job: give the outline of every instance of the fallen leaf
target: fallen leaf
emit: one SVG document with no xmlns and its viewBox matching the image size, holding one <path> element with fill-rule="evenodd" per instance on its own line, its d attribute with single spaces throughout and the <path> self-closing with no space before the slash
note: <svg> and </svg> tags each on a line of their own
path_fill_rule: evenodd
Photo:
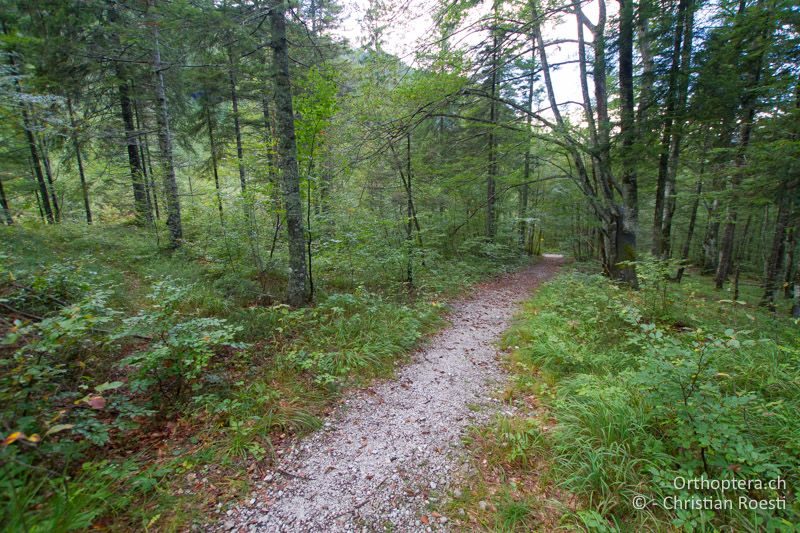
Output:
<svg viewBox="0 0 800 533">
<path fill-rule="evenodd" d="M 86 402 L 91 408 L 99 410 L 104 408 L 106 404 L 106 400 L 102 396 L 96 395 L 95 396 L 91 396 L 86 399 Z"/>
<path fill-rule="evenodd" d="M 44 436 L 46 436 L 60 432 L 66 430 L 74 428 L 74 424 L 57 424 L 59 425 L 55 425 L 48 429 Z"/>
<path fill-rule="evenodd" d="M 429 519 L 426 515 L 422 515 L 420 519 L 420 520 L 423 524 L 428 525 L 429 523 Z"/>
<path fill-rule="evenodd" d="M 9 445 L 17 440 L 21 438 L 25 438 L 25 437 L 24 433 L 20 432 L 13 432 L 4 439 L 3 444 L 5 446 Z"/>
</svg>

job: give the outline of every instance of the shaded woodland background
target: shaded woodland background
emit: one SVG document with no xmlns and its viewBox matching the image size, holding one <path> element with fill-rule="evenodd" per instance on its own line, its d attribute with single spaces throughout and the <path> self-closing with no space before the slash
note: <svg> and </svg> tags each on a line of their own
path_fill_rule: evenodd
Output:
<svg viewBox="0 0 800 533">
<path fill-rule="evenodd" d="M 414 55 L 398 57 L 386 51 L 385 34 L 410 6 L 371 1 L 362 19 L 362 43 L 347 42 L 336 33 L 344 7 L 331 0 L 220 2 L 200 0 L 146 1 L 1 1 L 3 67 L 0 71 L 0 196 L 2 211 L 2 394 L 4 513 L 15 527 L 67 528 L 99 523 L 186 523 L 198 507 L 174 506 L 175 490 L 152 489 L 163 477 L 217 460 L 227 476 L 250 458 L 268 459 L 276 442 L 314 428 L 341 388 L 387 371 L 424 333 L 439 325 L 443 299 L 486 276 L 521 266 L 543 252 L 560 252 L 632 289 L 651 287 L 654 279 L 680 283 L 685 273 L 714 284 L 718 301 L 757 306 L 780 322 L 800 315 L 800 275 L 797 232 L 800 212 L 800 12 L 791 0 L 682 0 L 433 2 L 433 29 L 417 43 Z M 188 466 L 169 466 L 133 445 L 132 433 L 144 444 L 168 439 Z M 105 488 L 132 486 L 130 499 L 99 507 Z M 80 502 L 65 487 L 76 480 L 88 489 Z M 239 489 L 233 484 L 213 495 L 214 503 Z M 571 72 L 571 87 L 554 82 Z"/>
</svg>

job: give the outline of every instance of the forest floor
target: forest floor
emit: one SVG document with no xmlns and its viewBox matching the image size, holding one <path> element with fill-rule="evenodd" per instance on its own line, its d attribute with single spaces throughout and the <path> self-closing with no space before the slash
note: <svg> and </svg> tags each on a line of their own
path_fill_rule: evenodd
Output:
<svg viewBox="0 0 800 533">
<path fill-rule="evenodd" d="M 537 264 L 477 286 L 469 296 L 451 303 L 450 326 L 433 336 L 392 379 L 346 395 L 319 431 L 279 452 L 281 458 L 273 469 L 254 483 L 256 489 L 249 500 L 229 512 L 221 526 L 224 530 L 249 531 L 339 531 L 370 530 L 425 531 L 449 529 L 448 519 L 430 510 L 468 466 L 461 438 L 471 426 L 480 425 L 502 410 L 512 409 L 500 401 L 497 387 L 506 377 L 497 356 L 496 342 L 521 304 L 538 285 L 554 276 L 564 260 L 559 256 L 544 256 Z"/>
</svg>

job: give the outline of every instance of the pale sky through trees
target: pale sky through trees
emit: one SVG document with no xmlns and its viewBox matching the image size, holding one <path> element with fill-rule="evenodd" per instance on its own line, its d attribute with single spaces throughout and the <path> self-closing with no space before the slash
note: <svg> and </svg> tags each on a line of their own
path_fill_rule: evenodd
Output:
<svg viewBox="0 0 800 533">
<path fill-rule="evenodd" d="M 436 2 L 429 0 L 404 0 L 388 4 L 390 12 L 386 15 L 387 27 L 383 35 L 382 46 L 386 52 L 396 55 L 408 63 L 414 61 L 415 52 L 428 48 L 438 37 L 432 15 L 436 8 Z M 371 0 L 347 0 L 340 18 L 340 26 L 335 33 L 349 40 L 355 46 L 365 43 L 366 33 L 362 23 Z M 552 70 L 552 76 L 556 96 L 560 102 L 578 102 L 582 99 L 577 65 L 571 64 Z M 576 22 L 574 17 L 569 16 L 557 23 L 548 19 L 544 26 L 545 39 L 577 39 Z M 451 39 L 451 46 L 460 48 L 475 45 L 485 38 L 485 31 L 468 28 L 460 29 Z M 548 58 L 551 64 L 577 58 L 577 51 L 572 44 L 548 48 Z M 474 9 L 464 26 L 470 26 L 491 10 L 491 2 L 483 2 Z M 594 1 L 584 4 L 584 11 L 591 20 L 597 20 L 597 5 Z M 617 12 L 617 4 L 610 1 L 607 5 L 609 19 Z M 576 109 L 575 105 L 568 106 L 571 112 Z"/>
</svg>

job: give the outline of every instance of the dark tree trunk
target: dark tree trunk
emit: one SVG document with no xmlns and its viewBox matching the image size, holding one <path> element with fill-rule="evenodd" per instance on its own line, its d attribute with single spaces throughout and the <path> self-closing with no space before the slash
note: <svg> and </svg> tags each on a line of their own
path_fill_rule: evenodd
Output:
<svg viewBox="0 0 800 533">
<path fill-rule="evenodd" d="M 2 212 L 4 222 L 8 225 L 12 225 L 14 223 L 5 191 L 1 179 L 0 182 L 0 208 L 2 209 L 3 213 Z"/>
<path fill-rule="evenodd" d="M 676 276 L 676 281 L 680 282 L 684 273 L 686 264 L 688 260 L 693 236 L 695 228 L 698 208 L 699 208 L 700 197 L 702 190 L 702 181 L 698 180 L 695 193 L 695 198 L 692 204 L 688 229 L 686 239 L 683 245 L 681 256 L 681 264 Z"/>
<path fill-rule="evenodd" d="M 702 273 L 706 275 L 714 273 L 717 269 L 718 253 L 717 245 L 719 234 L 720 224 L 718 218 L 719 201 L 715 197 L 708 209 L 708 221 L 702 245 L 703 249 L 703 264 Z"/>
<path fill-rule="evenodd" d="M 55 223 L 55 217 L 50 203 L 47 183 L 45 180 L 40 158 L 38 146 L 31 130 L 32 126 L 29 120 L 25 107 L 22 108 L 23 120 L 26 136 L 31 154 L 32 165 L 39 189 L 39 199 L 48 223 Z"/>
<path fill-rule="evenodd" d="M 648 138 L 651 132 L 649 116 L 653 98 L 653 87 L 655 80 L 655 64 L 651 46 L 653 39 L 649 30 L 649 18 L 652 7 L 649 0 L 641 0 L 638 4 L 636 23 L 637 42 L 642 65 L 641 82 L 638 105 L 636 113 L 636 129 L 640 136 Z"/>
<path fill-rule="evenodd" d="M 218 210 L 221 224 L 224 228 L 224 215 L 218 171 L 217 147 L 214 136 L 210 110 L 207 106 L 206 109 L 206 115 L 211 157 L 215 188 Z"/>
<path fill-rule="evenodd" d="M 486 236 L 490 241 L 494 239 L 496 234 L 495 199 L 495 191 L 497 172 L 497 145 L 495 128 L 497 123 L 497 109 L 496 100 L 499 63 L 498 15 L 498 0 L 494 1 L 493 7 L 494 13 L 492 32 L 492 39 L 490 85 L 490 120 L 488 139 L 488 162 L 486 216 Z"/>
<path fill-rule="evenodd" d="M 275 113 L 279 136 L 278 149 L 289 246 L 289 269 L 287 293 L 287 299 L 290 305 L 300 306 L 306 303 L 308 299 L 306 288 L 307 277 L 306 270 L 304 223 L 302 213 L 299 184 L 299 177 L 292 97 L 291 77 L 290 78 L 285 16 L 286 6 L 285 0 L 271 0 L 270 5 L 271 47 L 273 52 Z"/>
<path fill-rule="evenodd" d="M 526 242 L 529 226 L 528 219 L 529 185 L 531 170 L 531 145 L 532 137 L 530 136 L 532 119 L 530 113 L 526 118 L 526 133 L 529 136 L 526 140 L 524 158 L 524 168 L 523 183 L 520 190 L 519 220 L 519 243 L 522 250 L 527 250 Z M 534 82 L 535 78 L 534 71 L 535 53 L 536 47 L 535 34 L 530 36 L 531 42 L 531 71 L 528 77 L 527 98 L 527 108 L 529 112 L 533 112 L 533 102 Z"/>
<path fill-rule="evenodd" d="M 657 257 L 664 257 L 667 245 L 663 239 L 664 228 L 663 228 L 665 213 L 669 199 L 670 190 L 674 185 L 669 183 L 670 175 L 670 147 L 676 132 L 675 132 L 677 89 L 682 56 L 681 51 L 686 21 L 686 14 L 689 9 L 690 0 L 680 0 L 677 9 L 672 52 L 671 64 L 668 77 L 668 83 L 660 150 L 653 225 L 652 246 L 652 254 Z"/>
<path fill-rule="evenodd" d="M 411 134 L 409 130 L 407 135 L 406 166 L 406 193 L 407 198 L 406 229 L 407 263 L 407 282 L 410 286 L 413 285 L 413 231 L 414 211 L 412 187 L 412 171 L 411 148 Z"/>
<path fill-rule="evenodd" d="M 676 181 L 687 105 L 694 22 L 694 3 L 690 0 L 685 12 L 684 32 L 676 91 L 677 91 L 675 118 L 671 126 L 671 130 L 666 184 L 664 194 L 664 211 L 661 226 L 662 235 L 661 237 L 662 257 L 669 258 L 671 254 L 671 239 L 672 221 L 676 207 Z"/>
<path fill-rule="evenodd" d="M 148 206 L 144 172 L 140 156 L 139 145 L 134 119 L 133 107 L 130 95 L 130 85 L 119 66 L 116 73 L 119 80 L 118 88 L 121 116 L 124 126 L 133 194 L 136 222 L 140 225 L 150 224 L 153 220 Z"/>
<path fill-rule="evenodd" d="M 38 146 L 33 133 L 33 124 L 28 112 L 28 108 L 26 103 L 22 102 L 20 107 L 23 121 L 23 127 L 26 139 L 31 155 L 31 162 L 36 180 L 39 190 L 39 204 L 43 209 L 48 223 L 55 223 L 55 217 L 49 200 L 48 187 L 44 175 Z M 8 52 L 8 58 L 10 69 L 12 75 L 15 92 L 22 98 L 23 92 L 19 80 L 19 71 L 16 64 L 15 53 L 13 50 Z M 3 23 L 3 33 L 7 34 L 5 23 Z"/>
<path fill-rule="evenodd" d="M 141 164 L 143 181 L 147 204 L 147 210 L 151 224 L 153 219 L 153 209 L 156 202 L 155 200 L 156 196 L 154 188 L 152 186 L 152 181 L 148 167 L 145 152 L 145 141 L 146 137 L 144 133 L 140 116 L 139 107 L 137 100 L 133 100 L 133 106 L 135 122 L 137 132 L 137 143 L 139 147 L 139 156 Z M 152 190 L 152 199 L 151 197 Z"/>
<path fill-rule="evenodd" d="M 71 97 L 67 97 L 67 103 L 71 127 L 70 134 L 75 152 L 78 169 L 87 224 L 92 224 L 92 217 L 88 189 L 85 176 L 80 146 L 78 138 L 77 130 Z"/>
<path fill-rule="evenodd" d="M 619 251 L 631 260 L 635 258 L 636 238 L 638 227 L 638 187 L 634 148 L 634 138 L 636 134 L 633 81 L 633 0 L 620 0 L 619 69 L 621 120 L 620 126 L 621 130 L 623 151 L 622 156 L 622 174 L 621 178 L 623 191 L 622 220 L 620 236 L 624 242 L 623 246 L 629 248 Z"/>
<path fill-rule="evenodd" d="M 137 128 L 141 135 L 140 140 L 141 160 L 148 191 L 152 197 L 152 206 L 156 220 L 160 220 L 160 214 L 156 184 L 150 153 L 148 135 L 145 130 L 145 124 L 138 106 L 134 101 L 134 106 Z"/>
<path fill-rule="evenodd" d="M 56 222 L 61 222 L 61 211 L 60 204 L 57 197 L 49 156 L 43 139 L 40 146 L 40 151 L 44 167 L 47 184 L 51 202 Z"/>
<path fill-rule="evenodd" d="M 236 79 L 233 64 L 233 56 L 231 53 L 231 66 L 229 72 L 229 83 L 230 85 L 235 137 L 236 142 L 238 169 L 239 173 L 240 185 L 243 194 L 246 190 L 246 171 L 244 162 L 243 149 L 238 102 L 238 93 L 236 87 Z"/>
<path fill-rule="evenodd" d="M 735 167 L 730 182 L 731 196 L 728 206 L 724 233 L 720 253 L 720 258 L 715 278 L 715 285 L 717 289 L 721 289 L 730 271 L 737 216 L 739 189 L 743 168 L 746 163 L 745 159 L 750 140 L 757 102 L 757 94 L 753 89 L 758 87 L 762 75 L 764 58 L 766 48 L 763 44 L 770 30 L 772 22 L 769 17 L 762 17 L 763 26 L 752 41 L 751 45 L 755 51 L 752 57 L 748 57 L 742 67 L 747 78 L 747 82 L 744 93 L 741 98 L 741 122 L 739 126 L 739 140 L 736 157 Z M 754 9 L 762 9 L 762 1 L 760 0 Z M 740 5 L 740 12 L 746 7 L 743 1 Z"/>
<path fill-rule="evenodd" d="M 797 231 L 798 227 L 796 226 L 787 228 L 787 236 L 786 267 L 784 281 L 784 296 L 787 300 L 792 297 L 791 284 L 794 275 L 794 272 L 797 267 L 795 263 L 795 256 L 797 245 Z"/>
<path fill-rule="evenodd" d="M 169 110 L 166 94 L 163 72 L 164 68 L 161 60 L 158 31 L 158 24 L 156 20 L 153 26 L 153 66 L 155 74 L 157 105 L 157 124 L 160 149 L 164 174 L 163 185 L 167 214 L 167 226 L 170 232 L 170 244 L 172 248 L 180 247 L 183 236 L 179 193 L 173 155 Z M 148 0 L 151 8 L 155 6 L 155 0 Z"/>
<path fill-rule="evenodd" d="M 786 233 L 789 217 L 789 210 L 785 196 L 779 203 L 774 235 L 770 252 L 766 266 L 766 273 L 764 283 L 764 294 L 759 304 L 774 311 L 775 307 L 774 300 L 775 300 L 776 284 L 781 271 L 784 257 L 786 238 Z"/>
</svg>

